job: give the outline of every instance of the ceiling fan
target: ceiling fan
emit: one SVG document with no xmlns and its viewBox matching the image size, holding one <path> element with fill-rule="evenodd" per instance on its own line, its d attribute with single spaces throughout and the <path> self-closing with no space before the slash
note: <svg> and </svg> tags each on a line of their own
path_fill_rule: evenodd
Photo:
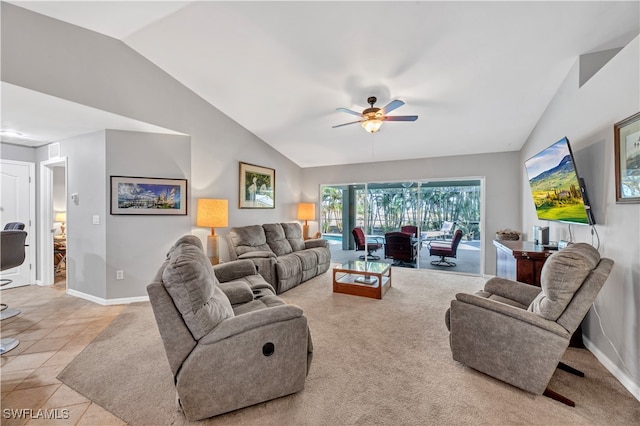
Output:
<svg viewBox="0 0 640 426">
<path fill-rule="evenodd" d="M 370 96 L 367 100 L 371 107 L 364 109 L 361 113 L 345 108 L 337 108 L 337 110 L 361 117 L 359 120 L 334 126 L 331 128 L 335 128 L 357 123 L 361 123 L 362 127 L 367 131 L 371 133 L 377 132 L 380 128 L 384 121 L 415 121 L 418 117 L 417 115 L 397 116 L 387 116 L 386 114 L 405 104 L 400 100 L 394 100 L 390 102 L 382 108 L 373 107 L 377 100 L 376 96 Z"/>
</svg>

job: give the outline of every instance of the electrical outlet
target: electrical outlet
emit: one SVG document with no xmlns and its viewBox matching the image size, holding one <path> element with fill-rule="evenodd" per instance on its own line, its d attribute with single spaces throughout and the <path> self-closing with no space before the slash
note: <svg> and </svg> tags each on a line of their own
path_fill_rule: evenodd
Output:
<svg viewBox="0 0 640 426">
<path fill-rule="evenodd" d="M 116 279 L 119 280 L 123 280 L 124 278 L 124 271 L 122 270 L 117 270 L 116 273 Z"/>
<path fill-rule="evenodd" d="M 100 216 L 98 215 L 93 215 L 92 222 L 95 225 L 99 225 L 100 223 Z"/>
</svg>

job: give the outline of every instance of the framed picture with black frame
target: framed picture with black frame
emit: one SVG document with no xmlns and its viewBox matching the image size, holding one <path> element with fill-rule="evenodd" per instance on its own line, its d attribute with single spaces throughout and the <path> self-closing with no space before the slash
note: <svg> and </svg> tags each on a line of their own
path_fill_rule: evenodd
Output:
<svg viewBox="0 0 640 426">
<path fill-rule="evenodd" d="M 614 124 L 614 138 L 616 194 L 616 203 L 640 203 L 640 112 Z"/>
<path fill-rule="evenodd" d="M 111 215 L 187 215 L 187 179 L 175 179 L 117 176 L 111 176 Z"/>
<path fill-rule="evenodd" d="M 244 209 L 270 209 L 275 208 L 275 169 L 246 163 L 240 161 L 239 192 L 239 208 Z"/>
</svg>

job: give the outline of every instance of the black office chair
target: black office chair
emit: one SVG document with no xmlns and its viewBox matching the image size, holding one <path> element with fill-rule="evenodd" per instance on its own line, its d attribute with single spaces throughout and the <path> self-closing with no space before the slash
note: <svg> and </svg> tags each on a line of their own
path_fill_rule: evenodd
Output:
<svg viewBox="0 0 640 426">
<path fill-rule="evenodd" d="M 0 231 L 0 271 L 2 271 L 20 266 L 24 261 L 26 256 L 25 249 L 27 233 L 25 230 L 13 229 Z M 0 341 L 0 355 L 5 353 L 13 349 L 18 346 L 20 340 L 13 338 L 2 338 Z M 3 303 L 1 306 L 2 311 L 0 315 L 0 320 L 8 319 L 19 314 L 21 311 L 17 309 L 8 309 L 7 305 Z M 7 285 L 13 281 L 9 279 L 1 279 L 0 286 Z"/>
<path fill-rule="evenodd" d="M 20 222 L 10 222 L 5 225 L 4 230 L 24 230 L 25 226 L 25 224 Z"/>
</svg>

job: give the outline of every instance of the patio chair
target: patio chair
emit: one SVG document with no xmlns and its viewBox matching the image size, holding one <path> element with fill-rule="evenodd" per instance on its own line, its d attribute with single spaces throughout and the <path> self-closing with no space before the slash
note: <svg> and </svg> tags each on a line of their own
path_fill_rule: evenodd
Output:
<svg viewBox="0 0 640 426">
<path fill-rule="evenodd" d="M 441 233 L 441 237 L 444 239 L 448 238 L 452 238 L 453 239 L 456 222 L 450 221 L 444 221 L 440 231 Z"/>
<path fill-rule="evenodd" d="M 401 232 L 409 234 L 416 238 L 419 238 L 418 231 L 418 227 L 416 226 L 411 225 L 401 226 Z"/>
<path fill-rule="evenodd" d="M 381 243 L 377 241 L 373 242 L 367 242 L 365 235 L 362 229 L 358 227 L 352 229 L 352 232 L 356 246 L 356 251 L 362 251 L 367 250 L 367 259 L 377 260 L 381 257 L 371 254 L 383 247 Z M 358 258 L 365 259 L 365 255 L 362 255 Z"/>
<path fill-rule="evenodd" d="M 452 238 L 453 234 L 456 224 L 456 222 L 450 221 L 444 221 L 442 225 L 440 230 L 434 231 L 426 231 L 422 233 L 425 239 L 430 240 L 437 239 L 441 239 Z"/>
<path fill-rule="evenodd" d="M 418 240 L 409 234 L 402 232 L 390 232 L 385 234 L 385 258 L 392 258 L 394 262 L 393 266 L 404 266 L 415 267 L 415 264 L 418 252 Z"/>
<path fill-rule="evenodd" d="M 429 244 L 429 248 L 430 256 L 438 256 L 441 258 L 435 261 L 431 261 L 431 264 L 435 266 L 441 266 L 452 267 L 456 266 L 456 263 L 446 259 L 449 258 L 456 258 L 457 254 L 457 249 L 463 235 L 462 231 L 458 229 L 455 231 L 453 239 L 450 241 L 431 241 Z"/>
</svg>

